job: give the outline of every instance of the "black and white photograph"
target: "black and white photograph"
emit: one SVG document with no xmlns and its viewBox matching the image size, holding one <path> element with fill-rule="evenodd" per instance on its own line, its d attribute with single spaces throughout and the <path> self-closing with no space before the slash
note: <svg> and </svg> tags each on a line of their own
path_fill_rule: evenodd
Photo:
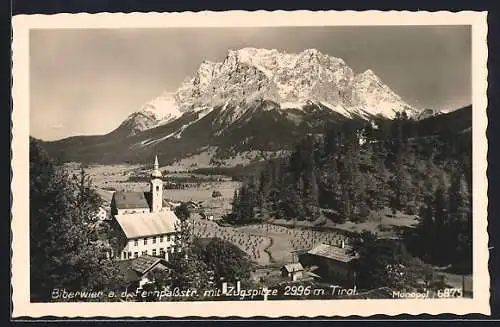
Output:
<svg viewBox="0 0 500 327">
<path fill-rule="evenodd" d="M 235 13 L 191 14 L 179 25 L 181 15 L 155 19 L 168 25 L 139 24 L 131 17 L 96 19 L 70 16 L 56 25 L 48 18 L 13 35 L 23 39 L 13 79 L 23 91 L 14 92 L 14 131 L 18 126 L 14 147 L 13 174 L 23 170 L 14 198 L 13 215 L 14 251 L 26 256 L 13 261 L 13 270 L 23 279 L 13 286 L 40 315 L 46 303 L 118 305 L 127 316 L 136 308 L 158 308 L 157 315 L 174 316 L 173 308 L 200 302 L 213 304 L 211 312 L 266 313 L 276 304 L 285 313 L 287 302 L 296 306 L 288 315 L 300 314 L 301 306 L 329 314 L 363 314 L 364 303 L 378 303 L 375 311 L 484 313 L 488 302 L 486 208 L 486 119 L 485 40 L 480 28 L 486 28 L 485 14 L 451 14 L 438 23 L 439 14 L 424 16 L 405 14 L 413 24 L 391 23 L 391 16 L 373 12 L 374 24 L 353 14 L 328 24 L 323 16 L 306 15 L 312 24 L 299 24 L 285 13 L 246 14 L 239 24 Z M 88 311 L 91 316 L 107 310 Z M 246 23 L 255 15 L 254 26 Z M 218 24 L 226 16 L 229 23 Z"/>
</svg>

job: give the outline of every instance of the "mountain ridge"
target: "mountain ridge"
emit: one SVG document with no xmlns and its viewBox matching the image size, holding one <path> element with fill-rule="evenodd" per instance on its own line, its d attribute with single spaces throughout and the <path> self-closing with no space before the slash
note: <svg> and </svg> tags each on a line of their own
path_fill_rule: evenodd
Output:
<svg viewBox="0 0 500 327">
<path fill-rule="evenodd" d="M 126 118 L 133 121 L 131 134 L 164 124 L 180 116 L 184 113 L 199 108 L 223 106 L 227 104 L 237 105 L 242 102 L 250 102 L 254 100 L 268 100 L 278 104 L 281 109 L 299 109 L 311 102 L 320 103 L 349 118 L 359 116 L 369 119 L 373 116 L 381 116 L 392 119 L 398 111 L 406 111 L 411 116 L 418 116 L 419 110 L 409 105 L 377 76 L 370 68 L 356 75 L 343 59 L 324 54 L 315 49 L 307 49 L 299 53 L 287 53 L 272 49 L 243 48 L 238 50 L 229 50 L 224 60 L 220 62 L 203 61 L 191 77 L 187 77 L 174 93 L 166 93 L 148 102 L 137 112 Z M 143 121 L 137 121 L 138 113 L 142 113 Z"/>
<path fill-rule="evenodd" d="M 202 117 L 196 112 L 186 113 L 175 121 L 129 136 L 115 132 L 104 135 L 88 136 L 73 136 L 58 141 L 42 142 L 45 149 L 54 157 L 63 162 L 68 161 L 104 164 L 133 163 L 145 163 L 157 153 L 162 164 L 169 164 L 204 152 L 208 146 L 215 150 L 212 158 L 214 166 L 247 151 L 280 153 L 292 149 L 297 140 L 305 135 L 323 133 L 326 125 L 341 124 L 349 119 L 339 114 L 333 115 L 327 107 L 319 109 L 313 105 L 303 110 L 293 109 L 285 111 L 277 110 L 262 110 L 257 103 L 253 110 L 259 114 L 248 115 L 251 119 L 234 124 L 228 129 L 217 135 L 218 128 L 212 123 L 220 113 L 221 107 L 216 108 Z M 451 112 L 425 118 L 414 123 L 422 125 L 427 135 L 431 136 L 443 129 L 458 133 L 469 132 L 472 125 L 472 107 L 468 106 Z M 295 121 L 289 119 L 283 119 L 283 115 L 294 115 L 300 118 Z M 183 129 L 182 137 L 174 137 Z M 190 124 L 191 128 L 182 128 Z"/>
<path fill-rule="evenodd" d="M 203 61 L 193 76 L 186 79 L 174 93 L 163 93 L 142 106 L 140 110 L 131 114 L 114 130 L 104 135 L 75 137 L 44 143 L 64 161 L 80 161 L 104 163 L 139 162 L 159 152 L 162 162 L 171 162 L 195 155 L 209 147 L 214 149 L 214 162 L 231 158 L 245 152 L 266 151 L 275 152 L 290 149 L 296 140 L 307 134 L 321 133 L 327 124 L 340 124 L 347 120 L 372 121 L 376 119 L 393 119 L 398 112 L 405 111 L 411 119 L 423 119 L 441 115 L 438 111 L 431 109 L 416 109 L 406 103 L 370 69 L 356 75 L 343 59 L 323 54 L 314 48 L 293 54 L 266 49 L 245 48 L 230 51 L 222 62 Z"/>
</svg>

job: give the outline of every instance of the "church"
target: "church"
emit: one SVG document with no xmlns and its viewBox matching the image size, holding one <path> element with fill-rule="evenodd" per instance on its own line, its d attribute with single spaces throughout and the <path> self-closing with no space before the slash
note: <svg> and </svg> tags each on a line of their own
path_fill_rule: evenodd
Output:
<svg viewBox="0 0 500 327">
<path fill-rule="evenodd" d="M 114 192 L 111 204 L 111 213 L 119 234 L 113 250 L 118 260 L 126 260 L 145 255 L 162 258 L 168 260 L 169 253 L 173 253 L 181 250 L 176 245 L 177 226 L 180 221 L 168 204 L 163 198 L 163 186 L 162 175 L 159 169 L 158 159 L 155 155 L 154 167 L 151 175 L 149 192 Z"/>
</svg>

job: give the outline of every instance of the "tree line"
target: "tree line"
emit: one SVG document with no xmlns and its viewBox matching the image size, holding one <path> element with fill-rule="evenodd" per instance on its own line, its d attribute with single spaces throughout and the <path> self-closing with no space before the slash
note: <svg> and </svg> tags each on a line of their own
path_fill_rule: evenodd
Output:
<svg viewBox="0 0 500 327">
<path fill-rule="evenodd" d="M 70 175 L 63 169 L 57 166 L 51 158 L 41 149 L 37 141 L 30 143 L 30 284 L 31 302 L 45 302 L 57 300 L 52 298 L 53 289 L 65 289 L 73 291 L 114 291 L 122 285 L 124 279 L 115 263 L 110 257 L 110 248 L 104 240 L 111 239 L 111 230 L 103 223 L 98 223 L 95 215 L 102 201 L 92 188 L 90 180 L 83 170 L 77 175 Z M 104 299 L 96 297 L 96 302 Z"/>
<path fill-rule="evenodd" d="M 267 161 L 265 167 L 249 175 L 241 187 L 235 192 L 230 220 L 234 223 L 241 224 L 263 219 L 309 220 L 314 222 L 320 217 L 325 217 L 337 223 L 348 221 L 361 222 L 369 219 L 371 213 L 388 207 L 395 213 L 400 212 L 421 217 L 421 222 L 417 230 L 419 241 L 425 254 L 440 262 L 451 260 L 448 253 L 454 253 L 454 258 L 471 255 L 471 221 L 472 135 L 442 124 L 441 129 L 428 132 L 428 122 L 411 120 L 405 113 L 398 113 L 394 120 L 376 119 L 370 122 L 353 120 L 330 126 L 321 134 L 308 136 L 301 140 L 289 157 Z"/>
</svg>

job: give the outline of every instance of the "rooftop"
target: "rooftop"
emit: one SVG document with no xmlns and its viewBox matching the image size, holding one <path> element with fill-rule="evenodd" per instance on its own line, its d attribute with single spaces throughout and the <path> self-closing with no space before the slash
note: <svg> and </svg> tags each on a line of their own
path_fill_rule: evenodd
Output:
<svg viewBox="0 0 500 327">
<path fill-rule="evenodd" d="M 146 208 L 150 208 L 146 193 L 150 192 L 115 192 L 113 195 L 113 199 L 115 203 L 117 209 L 129 209 Z"/>
<path fill-rule="evenodd" d="M 161 212 L 153 213 L 149 212 L 132 214 L 116 215 L 115 218 L 128 239 L 172 233 L 176 231 L 176 224 L 180 221 L 173 211 L 166 210 Z"/>
<path fill-rule="evenodd" d="M 157 265 L 158 263 L 162 263 L 164 260 L 160 258 L 147 255 L 143 255 L 139 257 L 134 259 L 131 264 L 131 269 L 140 274 L 141 275 L 145 274 L 147 272 Z"/>
<path fill-rule="evenodd" d="M 117 209 L 147 209 L 151 208 L 151 192 L 127 192 L 122 191 L 113 193 L 113 200 L 115 204 Z M 163 207 L 168 206 L 168 202 L 165 200 L 163 200 Z"/>
<path fill-rule="evenodd" d="M 166 267 L 166 263 L 163 259 L 154 257 L 147 255 L 143 255 L 137 258 L 126 260 L 122 260 L 117 262 L 120 271 L 126 279 L 127 282 L 130 283 L 139 281 L 144 274 L 156 267 L 160 264 Z"/>
<path fill-rule="evenodd" d="M 136 282 L 140 280 L 140 278 L 139 274 L 135 271 L 131 269 L 131 264 L 133 260 L 134 259 L 129 259 L 131 260 L 123 260 L 117 261 L 117 263 L 120 273 L 124 276 L 127 283 L 131 283 Z"/>
<path fill-rule="evenodd" d="M 357 255 L 353 255 L 351 251 L 352 251 L 352 247 L 348 246 L 341 247 L 322 243 L 307 252 L 309 254 L 327 258 L 342 262 L 349 262 L 354 259 L 358 257 Z"/>
<path fill-rule="evenodd" d="M 299 263 L 288 263 L 290 264 L 286 264 L 282 267 L 284 268 L 288 271 L 286 272 L 293 272 L 302 271 L 304 270 L 303 266 Z"/>
</svg>

